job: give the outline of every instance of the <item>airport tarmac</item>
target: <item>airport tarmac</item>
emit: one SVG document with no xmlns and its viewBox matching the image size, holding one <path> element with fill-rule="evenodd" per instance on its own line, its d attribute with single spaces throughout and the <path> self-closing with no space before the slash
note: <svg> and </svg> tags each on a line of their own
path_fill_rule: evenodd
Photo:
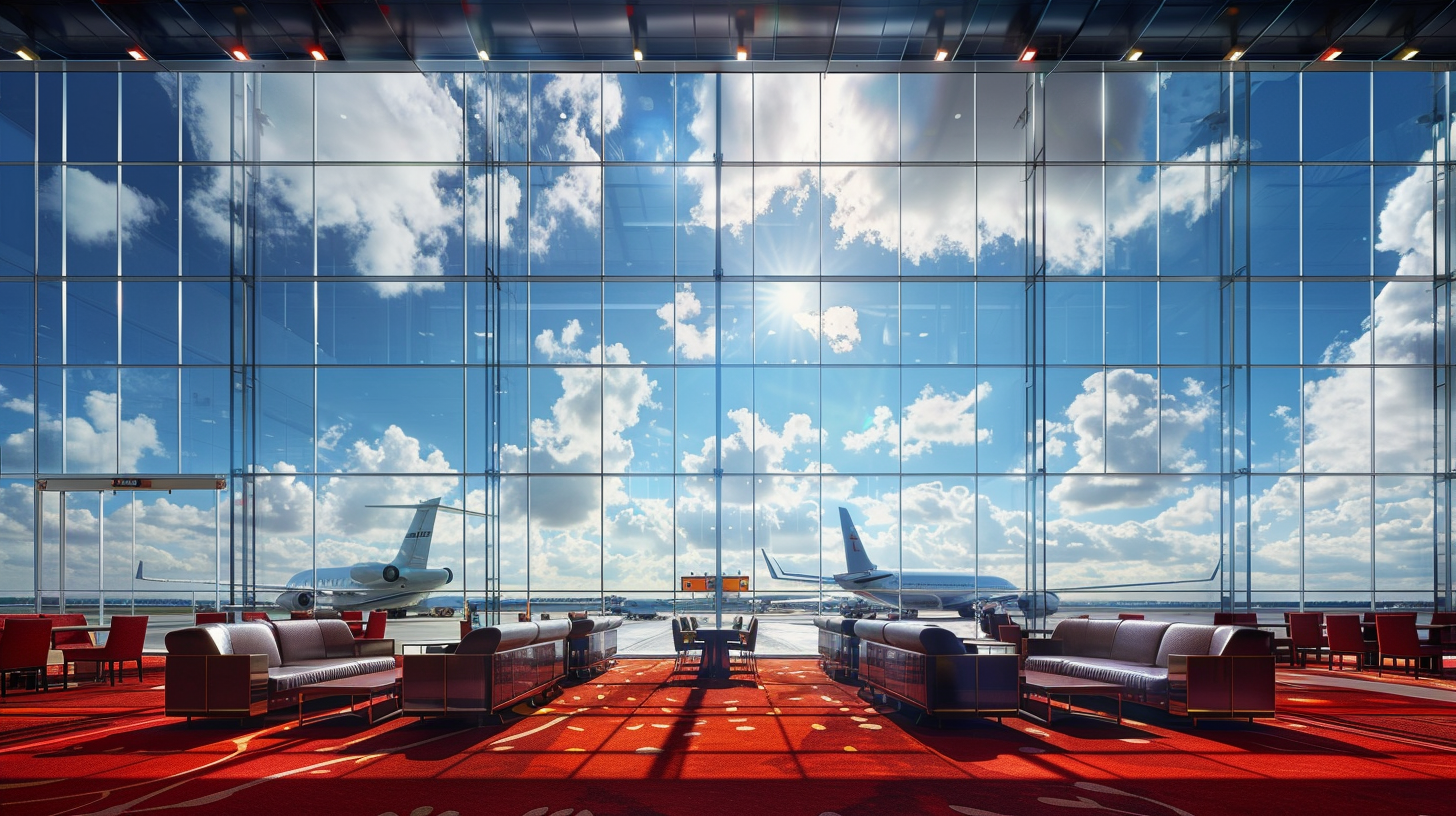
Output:
<svg viewBox="0 0 1456 816">
<path fill-rule="evenodd" d="M 775 657 L 812 656 L 817 653 L 817 631 L 813 625 L 813 612 L 761 614 L 757 654 Z M 456 642 L 459 638 L 459 618 L 412 617 L 388 620 L 386 635 L 395 641 L 397 653 L 424 651 L 421 644 Z M 618 655 L 625 657 L 672 656 L 671 622 L 664 618 L 656 621 L 624 621 L 618 635 Z M 150 618 L 145 649 L 149 652 L 165 653 L 164 639 L 167 632 L 192 625 L 191 615 L 154 615 Z M 973 619 L 960 618 L 952 613 L 922 613 L 917 621 L 942 626 L 966 637 L 983 637 Z M 1211 623 L 1212 609 L 1183 609 L 1144 613 L 1150 619 L 1178 622 Z M 1049 620 L 1049 628 L 1065 617 L 1088 614 L 1095 618 L 1114 618 L 1123 609 L 1078 607 L 1063 610 Z M 1278 621 L 1279 611 L 1270 610 L 1263 613 L 1267 620 Z M 711 626 L 711 615 L 698 615 L 700 625 Z M 732 616 L 724 615 L 724 625 L 731 625 Z"/>
</svg>

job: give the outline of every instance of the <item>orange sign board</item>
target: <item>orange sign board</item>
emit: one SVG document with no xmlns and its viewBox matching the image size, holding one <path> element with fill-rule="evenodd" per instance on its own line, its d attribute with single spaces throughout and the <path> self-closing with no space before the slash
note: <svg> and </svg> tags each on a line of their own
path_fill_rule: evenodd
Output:
<svg viewBox="0 0 1456 816">
<path fill-rule="evenodd" d="M 714 580 L 712 576 L 682 576 L 681 581 L 681 592 L 707 592 L 714 591 Z M 722 576 L 722 591 L 729 592 L 745 592 L 749 590 L 749 580 L 747 576 Z"/>
</svg>

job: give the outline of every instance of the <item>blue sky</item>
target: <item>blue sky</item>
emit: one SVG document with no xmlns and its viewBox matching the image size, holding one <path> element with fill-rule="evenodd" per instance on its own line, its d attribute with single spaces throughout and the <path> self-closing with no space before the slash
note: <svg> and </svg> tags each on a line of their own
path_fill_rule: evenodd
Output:
<svg viewBox="0 0 1456 816">
<path fill-rule="evenodd" d="M 713 171 L 719 84 L 713 76 L 593 75 L 319 74 L 238 76 L 264 112 L 246 146 L 232 142 L 226 82 L 215 75 L 124 76 L 72 78 L 64 169 L 45 134 L 56 104 L 41 86 L 40 138 L 0 116 L 0 160 L 27 160 L 36 203 L 0 226 L 1 309 L 15 341 L 0 365 L 0 431 L 7 474 L 38 457 L 41 472 L 219 472 L 227 467 L 229 396 L 225 289 L 196 277 L 226 274 L 236 173 L 227 165 L 135 165 L 121 162 L 246 158 L 264 163 L 250 185 L 258 274 L 260 556 L 271 580 L 287 577 L 315 547 L 322 565 L 390 555 L 403 520 L 359 506 L 433 497 L 481 508 L 489 453 L 482 448 L 483 357 L 485 289 L 460 280 L 494 251 L 504 284 L 504 586 L 555 590 L 660 591 L 712 562 L 716 489 L 709 476 L 722 449 L 725 560 L 772 588 L 752 552 L 766 546 L 792 568 L 838 572 L 842 560 L 834 508 L 850 507 L 881 566 L 976 568 L 1020 582 L 1024 565 L 1027 451 L 1045 471 L 1048 578 L 1059 585 L 1204 575 L 1218 557 L 1222 514 L 1235 512 L 1255 544 L 1255 586 L 1286 592 L 1303 568 L 1322 589 L 1368 589 L 1373 539 L 1382 589 L 1428 588 L 1432 516 L 1430 464 L 1433 236 L 1431 74 L 1064 74 L 1047 78 L 1043 104 L 1025 112 L 1027 75 L 724 75 L 721 187 Z M 1028 428 L 1025 394 L 1026 236 L 1024 169 L 1029 133 L 1050 159 L 1040 211 L 1047 341 L 1035 420 Z M 211 497 L 174 500 L 197 513 L 192 526 L 176 526 L 168 499 L 144 504 L 148 561 L 176 574 L 212 573 Z M 1218 367 L 1225 327 L 1248 325 L 1249 393 L 1229 399 Z M 479 574 L 478 529 L 441 535 L 439 563 Z M 28 542 L 29 502 L 21 483 L 7 486 L 7 541 Z M 1216 276 L 1248 269 L 1250 313 L 1227 314 Z M 1224 505 L 1217 473 L 1245 467 L 1258 475 L 1249 494 Z M 724 282 L 714 309 L 713 226 L 721 217 Z M 1247 251 L 1228 247 L 1229 218 L 1252 222 Z M 95 511 L 78 507 L 71 531 L 84 537 Z M 73 280 L 32 284 L 21 272 L 60 273 Z M 720 413 L 713 387 L 719 345 L 723 365 Z M 1273 164 L 1229 169 L 1240 157 Z M 511 166 L 464 165 L 493 156 Z"/>
</svg>

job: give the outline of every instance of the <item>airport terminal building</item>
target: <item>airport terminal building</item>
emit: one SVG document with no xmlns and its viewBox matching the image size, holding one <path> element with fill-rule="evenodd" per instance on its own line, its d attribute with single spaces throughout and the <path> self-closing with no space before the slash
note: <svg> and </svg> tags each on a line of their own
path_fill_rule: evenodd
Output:
<svg viewBox="0 0 1456 816">
<path fill-rule="evenodd" d="M 578 6 L 575 33 L 560 36 L 531 4 L 465 4 L 421 27 L 422 4 L 340 22 L 344 4 L 319 3 L 322 28 L 251 16 L 240 26 L 182 2 L 159 29 L 105 4 L 74 10 L 94 39 L 10 5 L 0 11 L 0 597 L 14 605 L 274 602 L 272 587 L 299 572 L 390 558 L 410 520 L 397 506 L 433 499 L 480 514 L 440 517 L 428 561 L 454 578 L 440 593 L 477 600 L 679 598 L 684 575 L 746 575 L 751 596 L 804 598 L 805 587 L 770 576 L 766 556 L 792 572 L 827 577 L 845 570 L 838 509 L 846 507 L 878 568 L 970 570 L 1067 603 L 1121 601 L 1241 610 L 1257 606 L 1451 609 L 1450 75 L 1439 2 L 1418 14 L 1403 31 L 1350 9 L 1316 34 L 1256 2 L 1240 20 L 1159 21 L 1150 3 L 1116 2 L 1072 21 L 982 10 L 893 3 L 853 10 L 774 4 L 685 29 L 680 6 Z"/>
</svg>

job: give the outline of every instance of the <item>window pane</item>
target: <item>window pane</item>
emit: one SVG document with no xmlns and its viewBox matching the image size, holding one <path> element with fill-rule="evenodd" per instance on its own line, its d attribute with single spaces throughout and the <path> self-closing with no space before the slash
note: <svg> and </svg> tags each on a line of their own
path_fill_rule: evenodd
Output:
<svg viewBox="0 0 1456 816">
<path fill-rule="evenodd" d="M 178 159 L 179 133 L 178 129 L 179 95 L 177 74 L 159 71 L 154 73 L 125 73 L 121 75 L 122 113 L 122 160 L 127 161 L 174 161 Z"/>
<path fill-rule="evenodd" d="M 822 75 L 823 161 L 830 162 L 870 161 L 897 161 L 900 157 L 899 130 L 897 126 L 899 79 L 893 74 L 844 74 L 831 73 Z"/>
<path fill-rule="evenodd" d="M 1303 161 L 1364 161 L 1370 158 L 1369 106 L 1371 73 L 1322 73 L 1306 72 L 1303 76 Z"/>
<path fill-rule="evenodd" d="M 382 73 L 378 74 L 322 73 L 317 75 L 318 160 L 329 161 L 458 161 L 463 151 L 463 88 L 459 74 Z"/>
<path fill-rule="evenodd" d="M 974 99 L 976 74 L 900 74 L 900 122 L 901 160 L 908 162 L 929 161 L 970 161 L 975 158 Z"/>
<path fill-rule="evenodd" d="M 664 162 L 673 160 L 674 100 L 673 76 L 668 74 L 614 74 L 604 76 L 605 140 L 605 160 L 612 161 Z"/>
<path fill-rule="evenodd" d="M 1103 75 L 1097 72 L 1081 73 L 1051 73 L 1045 79 L 1046 111 L 1046 150 L 1048 159 L 1054 161 L 1096 161 L 1102 159 L 1103 125 Z"/>
<path fill-rule="evenodd" d="M 605 171 L 604 236 L 606 251 L 606 272 L 610 275 L 671 275 L 673 271 L 673 171 L 664 167 L 607 167 Z"/>
</svg>

